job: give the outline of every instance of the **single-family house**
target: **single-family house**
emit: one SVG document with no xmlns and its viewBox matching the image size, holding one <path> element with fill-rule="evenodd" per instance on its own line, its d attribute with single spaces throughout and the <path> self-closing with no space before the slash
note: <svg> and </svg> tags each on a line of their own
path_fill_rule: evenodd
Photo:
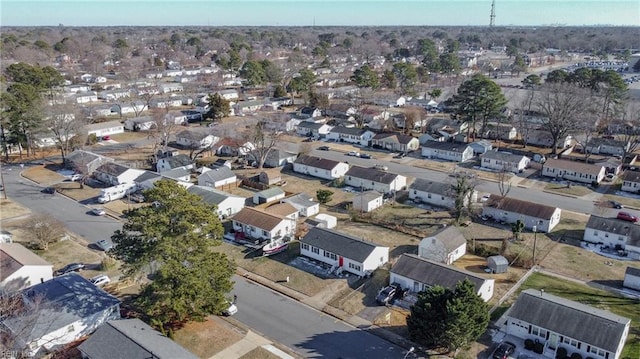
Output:
<svg viewBox="0 0 640 359">
<path fill-rule="evenodd" d="M 222 156 L 245 156 L 255 149 L 255 145 L 250 142 L 244 142 L 240 140 L 232 138 L 226 137 L 217 142 L 213 145 L 212 150 L 215 150 L 216 154 Z"/>
<path fill-rule="evenodd" d="M 439 117 L 433 117 L 429 122 L 427 126 L 427 133 L 437 133 L 444 130 L 451 136 L 461 133 L 465 132 L 468 128 L 468 124 L 467 122 L 455 120 L 447 118 Z"/>
<path fill-rule="evenodd" d="M 144 111 L 148 110 L 148 106 L 145 102 L 136 100 L 137 101 L 126 102 L 122 102 L 112 105 L 111 112 L 117 113 L 121 116 L 132 114 L 139 114 Z"/>
<path fill-rule="evenodd" d="M 338 142 L 344 142 L 361 145 L 362 146 L 368 146 L 371 140 L 376 134 L 370 130 L 339 126 L 336 126 L 332 128 L 327 136 L 327 140 L 332 140 Z"/>
<path fill-rule="evenodd" d="M 25 247 L 18 243 L 0 243 L 0 280 L 0 293 L 12 293 L 17 292 L 34 285 L 48 280 L 53 277 L 53 265 L 49 263 Z"/>
<path fill-rule="evenodd" d="M 350 235 L 326 228 L 316 227 L 310 229 L 308 233 L 300 239 L 300 255 L 328 264 L 334 270 L 340 273 L 345 271 L 360 276 L 364 276 L 371 273 L 378 268 L 388 262 L 389 258 L 389 247 L 378 246 L 374 243 L 358 239 Z"/>
<path fill-rule="evenodd" d="M 546 358 L 555 358 L 562 348 L 565 356 L 571 356 L 585 358 L 620 359 L 630 328 L 630 319 L 616 315 L 610 312 L 556 296 L 542 290 L 526 289 L 520 293 L 516 301 L 506 314 L 504 332 L 508 335 L 524 340 L 529 339 L 543 344 L 542 353 Z"/>
<path fill-rule="evenodd" d="M 265 98 L 263 103 L 264 103 L 265 108 L 275 111 L 279 109 L 284 106 L 289 106 L 293 104 L 293 100 L 289 97 L 281 97 L 277 98 Z"/>
<path fill-rule="evenodd" d="M 493 149 L 493 147 L 490 141 L 484 140 L 478 140 L 471 143 L 469 143 L 469 145 L 473 150 L 473 154 L 476 155 L 483 154 Z"/>
<path fill-rule="evenodd" d="M 203 202 L 209 205 L 216 205 L 216 212 L 220 219 L 224 219 L 233 216 L 245 207 L 245 198 L 227 193 L 207 186 L 193 185 L 186 190 L 201 197 Z"/>
<path fill-rule="evenodd" d="M 628 192 L 640 194 L 640 172 L 634 171 L 626 171 L 622 177 L 623 182 L 621 188 L 622 191 L 626 191 Z"/>
<path fill-rule="evenodd" d="M 94 171 L 104 163 L 113 162 L 114 160 L 113 158 L 107 157 L 83 150 L 76 150 L 69 154 L 65 158 L 65 166 L 68 168 L 84 175 L 90 175 L 94 173 Z"/>
<path fill-rule="evenodd" d="M 189 170 L 193 169 L 195 165 L 188 155 L 180 154 L 179 155 L 171 156 L 158 159 L 156 166 L 157 171 L 160 173 L 173 169 L 182 167 Z"/>
<path fill-rule="evenodd" d="M 186 148 L 192 148 L 199 149 L 210 148 L 221 139 L 214 135 L 199 131 L 189 130 L 183 130 L 175 135 L 176 141 L 177 144 Z"/>
<path fill-rule="evenodd" d="M 458 284 L 466 279 L 473 283 L 477 294 L 486 302 L 492 298 L 494 289 L 494 279 L 486 279 L 474 273 L 441 263 L 434 261 L 412 254 L 405 254 L 400 256 L 390 271 L 390 283 L 397 283 L 404 289 L 416 293 L 422 292 L 436 285 L 451 289 L 454 289 Z"/>
<path fill-rule="evenodd" d="M 548 131 L 544 130 L 539 130 L 533 129 L 528 131 L 522 132 L 523 140 L 527 145 L 531 145 L 549 148 L 553 145 L 553 139 L 551 135 Z M 556 146 L 561 149 L 570 147 L 573 142 L 573 135 L 566 135 L 559 139 Z"/>
<path fill-rule="evenodd" d="M 429 236 L 422 239 L 418 247 L 418 256 L 422 258 L 428 259 L 433 261 L 450 265 L 466 253 L 466 244 L 467 242 L 464 236 L 458 228 L 454 226 L 446 226 L 433 233 Z"/>
<path fill-rule="evenodd" d="M 120 99 L 125 98 L 130 96 L 130 90 L 128 89 L 111 89 L 113 90 L 108 90 L 102 91 L 98 93 L 98 98 L 107 101 L 115 101 Z"/>
<path fill-rule="evenodd" d="M 610 155 L 621 156 L 630 149 L 631 143 L 619 140 L 612 139 L 606 138 L 592 138 L 586 145 L 584 149 L 586 153 L 606 155 Z"/>
<path fill-rule="evenodd" d="M 284 198 L 279 201 L 282 203 L 288 203 L 294 207 L 298 212 L 300 216 L 310 217 L 319 213 L 320 207 L 319 203 L 314 201 L 312 197 L 305 193 L 299 193 L 294 195 Z"/>
<path fill-rule="evenodd" d="M 595 161 L 593 165 L 601 166 L 605 168 L 605 174 L 609 174 L 618 175 L 622 172 L 623 164 L 621 160 L 616 158 L 610 157 L 605 157 Z"/>
<path fill-rule="evenodd" d="M 120 300 L 96 286 L 86 279 L 76 273 L 68 273 L 48 280 L 30 287 L 22 291 L 22 299 L 26 310 L 1 319 L 0 325 L 4 327 L 6 334 L 14 337 L 12 350 L 20 352 L 29 357 L 37 356 L 71 343 L 90 334 L 103 323 L 110 320 L 120 319 Z"/>
<path fill-rule="evenodd" d="M 519 220 L 523 222 L 526 229 L 549 233 L 560 221 L 561 213 L 560 208 L 543 205 L 526 201 L 492 194 L 484 204 L 482 211 L 482 215 L 490 218 L 512 224 Z"/>
<path fill-rule="evenodd" d="M 505 140 L 509 141 L 517 139 L 518 132 L 516 128 L 512 125 L 507 123 L 496 123 L 488 122 L 485 128 L 485 132 L 482 137 L 486 139 L 497 140 Z"/>
<path fill-rule="evenodd" d="M 159 173 L 150 171 L 144 171 L 141 175 L 134 179 L 133 181 L 136 185 L 138 189 L 143 190 L 150 189 L 154 187 L 154 183 L 159 180 L 163 178 Z"/>
<path fill-rule="evenodd" d="M 156 120 L 151 116 L 144 116 L 132 118 L 125 120 L 124 125 L 124 129 L 131 131 L 148 131 L 152 129 L 157 127 Z"/>
<path fill-rule="evenodd" d="M 238 116 L 244 116 L 252 114 L 257 112 L 261 110 L 264 106 L 263 100 L 252 100 L 250 101 L 240 101 L 236 103 L 232 106 L 233 111 L 233 115 Z"/>
<path fill-rule="evenodd" d="M 310 121 L 301 121 L 297 126 L 296 131 L 298 135 L 303 136 L 312 137 L 317 139 L 320 138 L 325 138 L 333 127 L 324 123 L 318 123 Z"/>
<path fill-rule="evenodd" d="M 299 112 L 301 116 L 309 118 L 315 118 L 320 117 L 322 116 L 322 112 L 319 108 L 311 107 L 303 107 Z"/>
<path fill-rule="evenodd" d="M 590 184 L 595 183 L 599 183 L 605 178 L 605 167 L 601 165 L 596 165 L 578 161 L 555 159 L 549 158 L 543 165 L 541 173 L 544 176 L 553 178 L 585 183 Z"/>
<path fill-rule="evenodd" d="M 137 359 L 195 359 L 199 358 L 166 336 L 151 327 L 139 319 L 135 318 L 109 321 L 99 326 L 93 334 L 78 347 L 83 359 L 112 359 L 116 358 Z"/>
<path fill-rule="evenodd" d="M 504 171 L 516 173 L 520 173 L 529 166 L 531 159 L 527 156 L 498 151 L 488 151 L 480 156 L 481 158 L 481 168 L 498 171 Z"/>
<path fill-rule="evenodd" d="M 253 197 L 253 203 L 256 204 L 271 203 L 269 202 L 277 201 L 285 197 L 285 191 L 278 187 L 272 187 L 265 190 L 255 193 Z"/>
<path fill-rule="evenodd" d="M 331 229 L 336 227 L 337 223 L 337 218 L 328 214 L 320 213 L 313 218 L 309 218 L 305 221 L 305 225 L 309 228 L 318 227 Z"/>
<path fill-rule="evenodd" d="M 377 147 L 382 148 L 390 151 L 394 151 L 408 153 L 408 152 L 417 150 L 420 144 L 418 138 L 408 135 L 401 134 L 395 133 L 379 133 L 374 136 L 371 140 L 371 147 Z"/>
<path fill-rule="evenodd" d="M 640 291 L 640 268 L 637 268 L 629 266 L 626 268 L 625 275 L 623 281 L 623 287 L 638 291 Z"/>
<path fill-rule="evenodd" d="M 82 104 L 87 103 L 94 102 L 98 101 L 98 96 L 96 92 L 89 91 L 87 92 L 81 92 L 74 94 L 75 102 L 78 104 Z"/>
<path fill-rule="evenodd" d="M 282 181 L 282 176 L 280 168 L 266 168 L 261 171 L 258 176 L 258 182 L 264 185 L 270 186 L 278 184 Z"/>
<path fill-rule="evenodd" d="M 299 212 L 292 204 L 284 202 L 280 202 L 271 205 L 265 209 L 265 212 L 274 215 L 287 219 L 289 219 L 295 222 L 299 219 Z"/>
<path fill-rule="evenodd" d="M 232 161 L 225 159 L 221 158 L 217 158 L 212 164 L 211 162 L 211 168 L 217 168 L 223 166 L 228 167 L 226 168 L 232 169 Z"/>
<path fill-rule="evenodd" d="M 162 172 L 161 175 L 165 178 L 171 179 L 176 181 L 180 184 L 182 184 L 187 187 L 192 185 L 191 180 L 191 170 L 184 167 L 179 167 L 171 169 Z"/>
<path fill-rule="evenodd" d="M 133 181 L 146 171 L 138 169 L 132 169 L 126 166 L 113 162 L 108 162 L 98 167 L 94 172 L 93 175 L 95 179 L 109 186 L 113 186 L 126 183 L 133 183 Z"/>
<path fill-rule="evenodd" d="M 187 97 L 177 96 L 171 97 L 164 97 L 153 98 L 149 101 L 149 105 L 150 109 L 164 109 L 183 106 L 183 99 Z"/>
<path fill-rule="evenodd" d="M 384 203 L 383 195 L 376 191 L 365 191 L 355 195 L 352 200 L 352 209 L 356 211 L 363 212 L 367 213 L 373 211 L 378 208 L 382 207 Z"/>
<path fill-rule="evenodd" d="M 473 148 L 469 145 L 464 143 L 452 142 L 447 141 L 447 142 L 428 141 L 422 144 L 421 152 L 422 156 L 431 159 L 438 159 L 462 163 L 472 159 L 474 155 Z"/>
<path fill-rule="evenodd" d="M 288 163 L 292 163 L 297 159 L 298 154 L 293 152 L 277 149 L 272 149 L 267 155 L 264 162 L 264 166 L 274 168 L 278 167 L 282 167 Z M 251 152 L 247 155 L 249 160 L 257 162 L 258 155 Z"/>
<path fill-rule="evenodd" d="M 374 168 L 366 168 L 357 166 L 353 166 L 344 174 L 345 184 L 363 190 L 374 190 L 383 193 L 388 193 L 398 191 L 406 188 L 406 177 L 401 175 Z"/>
<path fill-rule="evenodd" d="M 235 185 L 237 181 L 237 177 L 235 173 L 229 168 L 225 166 L 221 166 L 213 169 L 206 167 L 202 167 L 202 173 L 198 177 L 198 185 L 216 188 L 218 187 L 222 187 L 226 185 Z"/>
<path fill-rule="evenodd" d="M 295 233 L 296 225 L 296 221 L 274 214 L 254 208 L 245 207 L 232 218 L 235 239 L 245 241 L 255 241 L 260 242 L 290 236 Z"/>
<path fill-rule="evenodd" d="M 451 209 L 455 207 L 455 195 L 452 189 L 452 184 L 448 183 L 433 181 L 421 178 L 416 178 L 413 183 L 409 187 L 409 198 L 418 203 L 424 203 L 440 207 L 449 208 Z M 477 198 L 477 193 L 475 190 L 472 196 L 472 202 L 476 196 Z"/>
<path fill-rule="evenodd" d="M 331 180 L 343 177 L 349 169 L 349 165 L 347 163 L 338 161 L 311 156 L 301 155 L 293 163 L 293 168 L 294 172 L 325 179 Z"/>
<path fill-rule="evenodd" d="M 609 218 L 591 215 L 585 227 L 583 238 L 584 242 L 607 246 L 613 249 L 623 250 L 627 253 L 627 257 L 634 259 L 640 259 L 640 226 L 617 218 Z"/>
<path fill-rule="evenodd" d="M 158 89 L 160 93 L 180 92 L 184 91 L 184 87 L 182 84 L 174 82 L 166 82 L 162 83 L 158 83 Z"/>
<path fill-rule="evenodd" d="M 441 142 L 447 141 L 449 139 L 445 139 L 445 137 L 439 134 L 433 133 L 422 133 L 418 138 L 420 145 L 424 145 L 426 143 L 430 141 Z"/>
<path fill-rule="evenodd" d="M 224 89 L 226 90 L 222 90 L 216 91 L 217 94 L 221 96 L 224 100 L 231 101 L 236 101 L 239 99 L 239 95 L 237 90 L 233 89 Z"/>
<path fill-rule="evenodd" d="M 105 136 L 109 136 L 117 134 L 125 133 L 124 126 L 121 122 L 116 120 L 117 121 L 112 121 L 96 123 L 83 126 L 85 131 L 88 136 L 94 135 L 98 138 Z"/>
</svg>

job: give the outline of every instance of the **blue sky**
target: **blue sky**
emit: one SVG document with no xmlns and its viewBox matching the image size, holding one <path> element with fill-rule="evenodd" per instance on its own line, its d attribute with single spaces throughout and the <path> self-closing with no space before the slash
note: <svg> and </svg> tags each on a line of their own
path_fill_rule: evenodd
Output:
<svg viewBox="0 0 640 359">
<path fill-rule="evenodd" d="M 48 26 L 62 24 L 66 26 L 241 26 L 352 26 L 423 25 L 430 26 L 445 25 L 488 25 L 491 0 L 332 0 L 328 1 L 314 0 L 174 0 L 157 1 L 151 0 L 125 1 L 121 0 L 0 0 L 1 26 Z M 545 25 L 625 25 L 640 26 L 640 0 L 496 0 L 496 26 L 513 25 L 532 26 Z"/>
</svg>

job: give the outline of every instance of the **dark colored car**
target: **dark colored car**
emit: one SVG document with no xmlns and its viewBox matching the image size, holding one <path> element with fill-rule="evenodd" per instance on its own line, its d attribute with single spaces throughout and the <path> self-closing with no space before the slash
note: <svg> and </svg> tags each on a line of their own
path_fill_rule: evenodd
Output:
<svg viewBox="0 0 640 359">
<path fill-rule="evenodd" d="M 86 267 L 83 263 L 71 263 L 55 272 L 59 275 L 61 275 L 73 272 L 78 272 Z"/>
<path fill-rule="evenodd" d="M 42 192 L 48 194 L 54 194 L 56 193 L 56 189 L 53 187 L 47 187 L 43 189 Z"/>
<path fill-rule="evenodd" d="M 317 150 L 328 151 L 330 150 L 330 147 L 328 146 L 321 146 L 317 148 L 319 149 Z"/>
<path fill-rule="evenodd" d="M 364 153 L 360 155 L 360 158 L 369 159 L 373 158 L 372 157 L 371 155 Z"/>
<path fill-rule="evenodd" d="M 638 222 L 639 218 L 627 212 L 618 212 L 617 217 L 617 219 L 619 219 L 630 222 L 634 223 Z"/>
<path fill-rule="evenodd" d="M 505 341 L 505 342 L 500 343 L 496 349 L 494 351 L 491 357 L 491 359 L 508 359 L 511 354 L 515 351 L 516 347 L 513 343 Z"/>
<path fill-rule="evenodd" d="M 620 203 L 616 201 L 610 201 L 611 206 L 616 209 L 621 209 L 625 207 Z"/>
<path fill-rule="evenodd" d="M 399 286 L 395 284 L 390 284 L 392 285 L 387 286 L 380 290 L 380 291 L 376 297 L 376 302 L 380 305 L 386 305 L 392 302 L 393 300 L 398 294 L 400 290 Z"/>
</svg>

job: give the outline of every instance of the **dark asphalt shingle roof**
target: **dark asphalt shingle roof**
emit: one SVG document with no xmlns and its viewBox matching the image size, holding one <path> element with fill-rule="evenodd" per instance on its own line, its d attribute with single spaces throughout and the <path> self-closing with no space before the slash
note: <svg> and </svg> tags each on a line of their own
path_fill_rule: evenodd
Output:
<svg viewBox="0 0 640 359">
<path fill-rule="evenodd" d="M 430 193 L 439 194 L 448 196 L 452 194 L 451 193 L 452 185 L 447 183 L 437 182 L 432 181 L 425 179 L 420 178 L 416 178 L 414 182 L 410 185 L 409 190 L 416 190 L 425 192 Z"/>
<path fill-rule="evenodd" d="M 598 217 L 600 216 L 591 215 L 585 227 L 586 228 L 618 235 L 623 235 L 628 237 L 626 244 L 634 246 L 640 245 L 640 226 L 620 219 L 614 218 Z"/>
<path fill-rule="evenodd" d="M 304 155 L 297 158 L 294 163 L 308 166 L 321 169 L 329 170 L 333 169 L 341 162 L 312 156 L 304 156 Z"/>
<path fill-rule="evenodd" d="M 505 152 L 493 151 L 489 151 L 481 155 L 481 158 L 484 158 L 498 160 L 505 162 L 512 163 L 518 163 L 523 159 L 521 158 L 526 157 L 526 156 Z"/>
<path fill-rule="evenodd" d="M 640 172 L 636 171 L 626 171 L 622 177 L 623 181 L 631 182 L 640 183 Z"/>
<path fill-rule="evenodd" d="M 422 144 L 422 147 L 427 148 L 442 150 L 461 153 L 465 151 L 469 146 L 469 145 L 461 143 L 451 142 L 428 141 L 427 141 Z"/>
<path fill-rule="evenodd" d="M 640 268 L 630 267 L 630 266 L 626 268 L 625 275 L 629 275 L 633 276 L 640 277 Z"/>
<path fill-rule="evenodd" d="M 139 183 L 152 179 L 160 178 L 161 176 L 159 173 L 150 171 L 146 171 L 136 178 L 134 180 L 135 183 Z"/>
<path fill-rule="evenodd" d="M 351 135 L 360 137 L 361 136 L 369 130 L 356 128 L 337 126 L 330 130 L 330 133 L 337 133 L 347 135 Z"/>
<path fill-rule="evenodd" d="M 233 197 L 242 198 L 210 187 L 197 185 L 193 185 L 188 188 L 187 191 L 193 194 L 197 195 L 202 198 L 203 202 L 211 205 L 213 204 L 218 205 L 228 198 Z"/>
<path fill-rule="evenodd" d="M 474 285 L 477 293 L 486 280 L 473 273 L 451 266 L 426 259 L 413 254 L 403 254 L 393 266 L 391 272 L 427 285 L 432 286 L 439 285 L 443 287 L 453 289 L 457 284 L 465 279 L 469 279 Z"/>
<path fill-rule="evenodd" d="M 196 359 L 197 357 L 175 342 L 136 318 L 110 321 L 100 326 L 92 336 L 82 343 L 78 348 L 83 354 L 92 359 L 146 359 L 150 358 L 165 359 Z"/>
<path fill-rule="evenodd" d="M 356 238 L 350 235 L 341 233 L 330 229 L 313 227 L 306 235 L 300 239 L 300 242 L 331 252 L 335 254 L 361 263 L 364 262 L 377 246 L 373 243 L 364 241 Z"/>
<path fill-rule="evenodd" d="M 630 323 L 630 319 L 619 316 L 612 313 L 536 290 L 528 289 L 521 293 L 516 302 L 511 308 L 508 314 L 511 317 L 574 339 L 611 352 L 616 352 L 627 324 Z"/>
<path fill-rule="evenodd" d="M 389 184 L 393 182 L 399 175 L 385 171 L 374 168 L 366 168 L 357 166 L 353 166 L 346 172 L 345 176 L 351 176 L 351 177 L 363 179 L 385 184 Z"/>
<path fill-rule="evenodd" d="M 211 182 L 215 182 L 232 178 L 236 177 L 236 174 L 232 170 L 225 166 L 221 166 L 214 169 L 205 172 L 201 174 L 198 178 L 199 181 L 201 177 L 202 178 Z"/>
<path fill-rule="evenodd" d="M 549 220 L 557 208 L 513 198 L 503 197 L 491 194 L 484 206 L 505 210 L 504 211 L 516 213 L 536 218 Z"/>
<path fill-rule="evenodd" d="M 101 172 L 112 176 L 116 176 L 116 177 L 125 172 L 129 169 L 129 167 L 113 162 L 110 162 L 103 164 L 96 169 L 96 172 Z"/>
</svg>

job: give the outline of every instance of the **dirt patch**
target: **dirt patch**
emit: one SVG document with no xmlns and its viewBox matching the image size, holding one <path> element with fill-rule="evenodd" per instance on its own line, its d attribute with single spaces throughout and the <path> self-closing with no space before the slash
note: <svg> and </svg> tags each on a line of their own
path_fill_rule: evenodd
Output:
<svg viewBox="0 0 640 359">
<path fill-rule="evenodd" d="M 5 220 L 26 215 L 30 214 L 31 212 L 30 210 L 15 202 L 9 199 L 0 199 L 0 220 Z"/>
<path fill-rule="evenodd" d="M 192 322 L 188 323 L 182 328 L 174 332 L 173 339 L 178 343 L 197 356 L 201 358 L 208 358 L 239 341 L 243 338 L 244 333 L 240 333 L 237 329 L 233 329 L 229 326 L 224 324 L 221 320 L 213 318 L 209 318 L 202 322 Z"/>
<path fill-rule="evenodd" d="M 280 357 L 261 347 L 258 347 L 253 350 L 239 358 L 241 359 L 280 359 Z"/>
<path fill-rule="evenodd" d="M 389 307 L 383 314 L 378 317 L 374 323 L 375 324 L 385 329 L 403 337 L 408 338 L 409 334 L 406 324 L 407 317 L 410 315 L 410 311 L 397 307 Z"/>
</svg>

